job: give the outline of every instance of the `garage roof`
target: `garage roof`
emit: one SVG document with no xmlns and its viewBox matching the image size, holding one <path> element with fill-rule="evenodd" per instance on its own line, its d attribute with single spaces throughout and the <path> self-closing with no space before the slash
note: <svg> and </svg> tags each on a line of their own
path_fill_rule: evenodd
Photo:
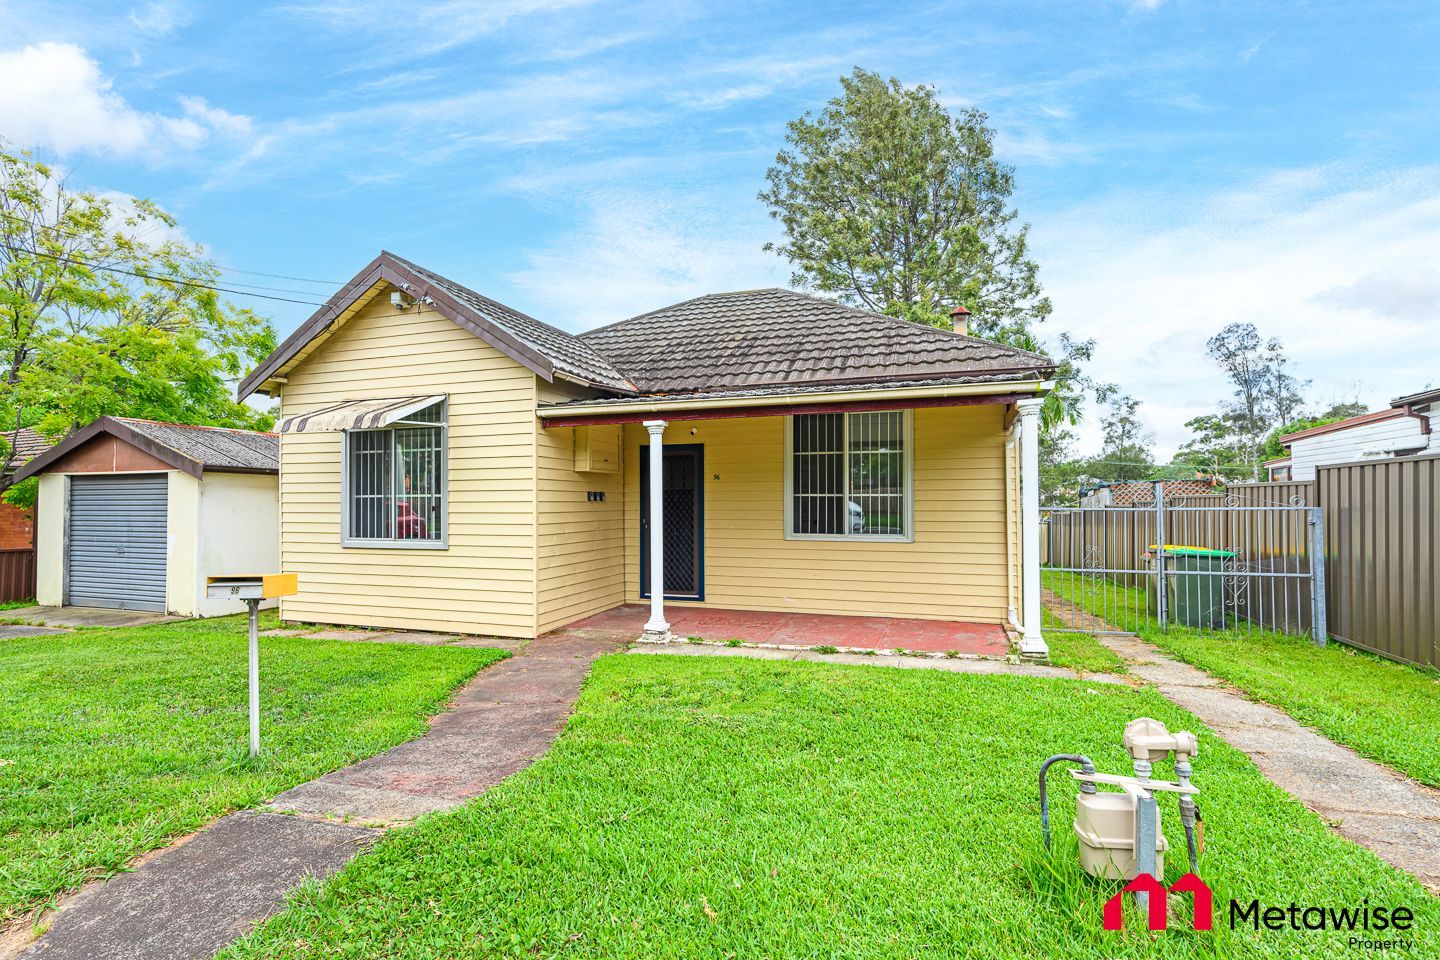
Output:
<svg viewBox="0 0 1440 960">
<path fill-rule="evenodd" d="M 278 473 L 279 437 L 273 433 L 197 425 L 169 423 L 131 418 L 101 417 L 53 446 L 21 467 L 15 474 L 16 481 L 45 472 L 47 467 L 101 434 L 111 435 L 186 473 L 199 477 L 206 471 L 250 473 Z"/>
</svg>

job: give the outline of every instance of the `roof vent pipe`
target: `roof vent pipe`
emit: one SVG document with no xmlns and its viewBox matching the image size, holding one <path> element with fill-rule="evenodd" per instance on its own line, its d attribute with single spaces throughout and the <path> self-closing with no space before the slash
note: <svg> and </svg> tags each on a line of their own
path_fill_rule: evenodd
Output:
<svg viewBox="0 0 1440 960">
<path fill-rule="evenodd" d="M 970 313 L 964 306 L 957 306 L 955 310 L 951 312 L 951 316 L 952 330 L 956 333 L 962 335 L 968 335 L 968 328 Z"/>
</svg>

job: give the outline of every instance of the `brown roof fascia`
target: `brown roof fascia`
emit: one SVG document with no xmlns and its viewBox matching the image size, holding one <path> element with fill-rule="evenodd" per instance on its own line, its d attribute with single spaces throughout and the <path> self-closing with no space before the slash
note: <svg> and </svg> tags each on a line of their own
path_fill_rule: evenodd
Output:
<svg viewBox="0 0 1440 960">
<path fill-rule="evenodd" d="M 163 462 L 198 479 L 203 476 L 204 468 L 203 464 L 171 448 L 157 442 L 110 417 L 105 415 L 49 448 L 46 452 L 35 457 L 16 471 L 14 482 L 42 473 L 47 466 L 101 434 L 112 435 Z"/>
<path fill-rule="evenodd" d="M 1036 395 L 1029 393 L 995 394 L 946 397 L 926 397 L 904 400 L 820 401 L 802 404 L 772 404 L 743 407 L 699 408 L 657 411 L 649 410 L 542 418 L 542 425 L 547 428 L 630 423 L 652 420 L 677 421 L 744 418 L 823 413 L 851 412 L 997 404 L 1008 404 Z"/>
<path fill-rule="evenodd" d="M 456 301 L 442 290 L 407 269 L 386 253 L 382 252 L 336 293 L 242 381 L 237 389 L 237 399 L 244 400 L 277 373 L 307 345 L 332 325 L 339 316 L 357 302 L 378 282 L 385 281 L 408 290 L 418 298 L 428 297 L 434 302 L 439 312 L 476 337 L 505 354 L 548 381 L 554 378 L 553 363 L 538 350 Z"/>
</svg>

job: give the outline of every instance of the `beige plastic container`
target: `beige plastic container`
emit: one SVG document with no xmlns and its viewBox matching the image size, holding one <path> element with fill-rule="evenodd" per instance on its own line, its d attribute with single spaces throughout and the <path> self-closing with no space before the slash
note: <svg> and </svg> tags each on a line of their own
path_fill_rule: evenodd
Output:
<svg viewBox="0 0 1440 960">
<path fill-rule="evenodd" d="M 1125 792 L 1098 792 L 1093 794 L 1079 793 L 1076 797 L 1075 831 L 1079 840 L 1079 850 L 1082 867 L 1093 876 L 1110 879 L 1133 879 L 1138 873 L 1134 837 L 1135 823 L 1134 798 Z M 1168 848 L 1157 817 L 1156 852 L 1157 874 L 1164 876 L 1164 853 Z"/>
</svg>

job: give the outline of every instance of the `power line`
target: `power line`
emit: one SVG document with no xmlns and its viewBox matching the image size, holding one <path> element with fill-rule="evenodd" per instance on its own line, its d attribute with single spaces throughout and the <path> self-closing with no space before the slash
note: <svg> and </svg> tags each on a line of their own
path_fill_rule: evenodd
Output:
<svg viewBox="0 0 1440 960">
<path fill-rule="evenodd" d="M 256 276 L 322 285 L 331 287 L 340 286 L 345 282 L 265 272 L 233 267 L 220 264 L 212 264 L 218 269 L 224 272 Z M 83 235 L 61 229 L 57 226 L 46 224 L 37 224 L 18 216 L 0 212 L 0 217 L 35 228 L 48 231 L 74 239 L 86 239 Z M 314 294 L 310 291 L 286 291 L 281 289 L 249 284 L 236 284 L 240 286 L 251 286 L 261 289 L 307 294 Z"/>
<path fill-rule="evenodd" d="M 41 257 L 58 262 L 129 276 L 140 279 L 241 296 L 247 296 L 288 303 L 317 306 L 325 306 L 325 302 L 282 297 L 226 287 L 178 278 L 157 276 L 119 267 L 103 265 L 75 258 L 70 258 L 6 244 L 0 245 L 12 252 Z"/>
</svg>

